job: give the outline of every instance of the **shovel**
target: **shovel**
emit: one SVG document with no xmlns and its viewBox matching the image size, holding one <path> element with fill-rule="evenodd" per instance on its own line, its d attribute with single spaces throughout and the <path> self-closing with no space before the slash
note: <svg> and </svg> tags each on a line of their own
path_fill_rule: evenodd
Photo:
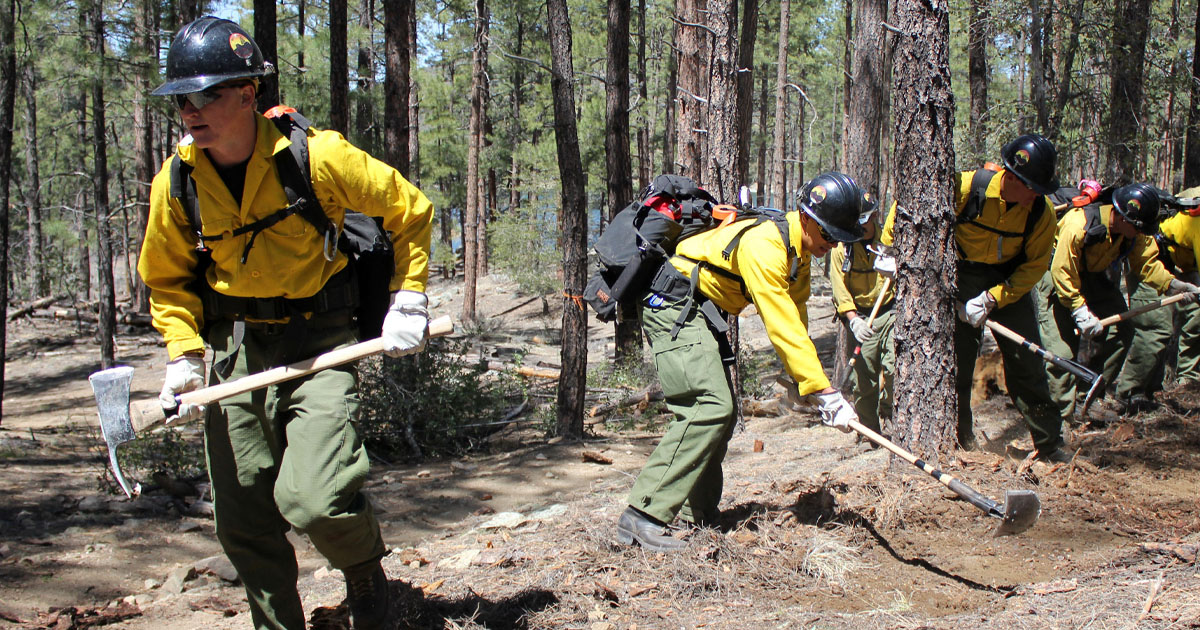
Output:
<svg viewBox="0 0 1200 630">
<path fill-rule="evenodd" d="M 132 497 L 133 491 L 123 476 L 117 458 L 117 447 L 136 438 L 138 433 L 159 424 L 174 424 L 166 416 L 158 398 L 133 404 L 129 399 L 134 368 L 127 366 L 120 366 L 93 373 L 89 379 L 96 397 L 102 433 L 106 442 L 113 473 L 127 496 Z M 315 357 L 215 385 L 180 394 L 177 398 L 177 403 L 208 405 L 233 396 L 283 382 L 383 352 L 383 340 L 376 338 L 319 355 Z M 453 324 L 449 317 L 441 317 L 429 322 L 429 337 L 443 336 L 453 332 Z"/>
<path fill-rule="evenodd" d="M 1018 534 L 1030 528 L 1038 519 L 1041 511 L 1040 500 L 1035 492 L 1028 490 L 1006 490 L 1005 503 L 1001 505 L 976 491 L 952 476 L 939 470 L 855 420 L 849 420 L 849 426 L 868 439 L 892 452 L 932 476 L 956 494 L 991 516 L 1001 519 L 1001 523 L 995 528 L 993 535 L 998 536 Z"/>
</svg>

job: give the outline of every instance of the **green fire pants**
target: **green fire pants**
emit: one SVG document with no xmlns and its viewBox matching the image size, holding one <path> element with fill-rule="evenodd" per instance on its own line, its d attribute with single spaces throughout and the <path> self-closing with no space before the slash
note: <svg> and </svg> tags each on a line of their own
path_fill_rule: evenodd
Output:
<svg viewBox="0 0 1200 630">
<path fill-rule="evenodd" d="M 643 328 L 649 342 L 667 407 L 675 416 L 634 483 L 628 499 L 630 505 L 665 523 L 671 522 L 677 514 L 683 520 L 699 524 L 717 517 L 723 485 L 722 464 L 736 420 L 733 396 L 716 337 L 697 308 L 692 311 L 673 340 L 670 331 L 683 306 L 683 302 L 666 302 L 652 293 L 649 299 L 654 306 L 643 302 L 640 308 Z"/>
<path fill-rule="evenodd" d="M 353 365 L 345 365 L 223 400 L 207 409 L 205 431 L 206 453 L 213 494 L 217 537 L 244 584 L 256 629 L 304 630 L 305 619 L 296 585 L 298 571 L 294 551 L 284 534 L 291 528 L 306 535 L 334 567 L 340 569 L 382 556 L 386 550 L 370 503 L 360 491 L 368 472 L 368 456 L 354 425 L 358 413 L 357 372 Z M 282 326 L 248 327 L 230 373 L 224 380 L 211 373 L 210 383 L 231 380 L 271 368 L 283 339 Z M 309 325 L 293 356 L 311 356 L 355 343 L 354 330 L 345 318 L 340 324 L 320 328 Z M 233 351 L 232 322 L 215 322 L 208 336 L 217 363 Z"/>
<path fill-rule="evenodd" d="M 874 431 L 883 433 L 880 422 L 880 414 L 891 412 L 895 359 L 892 335 L 896 313 L 890 309 L 877 315 L 872 325 L 875 334 L 861 348 L 859 357 L 855 362 L 852 375 L 847 384 L 852 386 L 855 403 L 855 409 L 861 423 Z M 845 322 L 851 353 L 847 358 L 852 357 L 853 346 L 859 345 Z M 885 386 L 880 387 L 881 375 Z"/>
</svg>

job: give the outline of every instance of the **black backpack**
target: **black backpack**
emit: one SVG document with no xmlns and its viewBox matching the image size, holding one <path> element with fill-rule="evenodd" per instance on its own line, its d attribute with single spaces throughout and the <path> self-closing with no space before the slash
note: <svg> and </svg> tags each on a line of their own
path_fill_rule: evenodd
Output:
<svg viewBox="0 0 1200 630">
<path fill-rule="evenodd" d="M 764 208 L 717 206 L 715 198 L 688 177 L 665 174 L 655 178 L 638 200 L 631 203 L 614 217 L 594 246 L 598 261 L 598 269 L 589 279 L 582 298 L 592 307 L 600 321 L 609 322 L 615 319 L 621 304 L 633 304 L 645 296 L 664 262 L 674 254 L 676 245 L 684 239 L 727 222 L 755 219 L 737 233 L 722 253 L 727 260 L 736 248 L 744 232 L 764 221 L 771 220 L 778 226 L 792 265 L 790 280 L 794 280 L 797 270 L 798 259 L 789 239 L 785 213 Z M 695 273 L 690 291 L 695 292 Z M 724 275 L 733 275 L 723 270 L 713 268 Z"/>
<path fill-rule="evenodd" d="M 216 293 L 207 284 L 205 273 L 211 262 L 211 251 L 206 245 L 206 241 L 221 240 L 225 235 L 207 236 L 203 234 L 191 166 L 174 156 L 170 168 L 171 196 L 179 199 L 197 236 L 197 248 L 200 258 L 193 287 L 204 303 L 206 326 L 214 315 L 238 319 L 250 316 L 265 319 L 274 319 L 300 312 L 319 312 L 336 308 L 354 308 L 361 340 L 380 337 L 383 320 L 390 302 L 390 284 L 395 268 L 394 251 L 390 235 L 382 226 L 382 220 L 347 208 L 342 233 L 324 213 L 312 188 L 309 170 L 307 131 L 311 123 L 290 107 L 278 106 L 265 114 L 290 141 L 289 151 L 276 155 L 276 167 L 289 202 L 288 206 L 264 218 L 234 230 L 231 236 L 251 235 L 241 259 L 244 264 L 257 234 L 293 214 L 298 214 L 314 226 L 324 237 L 328 248 L 336 241 L 336 248 L 349 258 L 347 287 L 343 290 L 323 290 L 311 298 L 292 299 L 276 298 L 234 298 Z M 335 252 L 327 251 L 326 256 L 331 259 Z"/>
<path fill-rule="evenodd" d="M 1022 238 L 1022 249 L 1013 259 L 995 266 L 1001 269 L 1004 276 L 1008 276 L 1028 259 L 1025 248 L 1029 239 L 1045 211 L 1045 196 L 1038 195 L 1033 202 L 1022 232 L 1007 232 L 978 222 L 986 196 L 986 191 L 992 179 L 998 172 L 989 165 L 974 171 L 967 200 L 955 219 L 955 225 L 970 224 L 1005 238 Z"/>
</svg>

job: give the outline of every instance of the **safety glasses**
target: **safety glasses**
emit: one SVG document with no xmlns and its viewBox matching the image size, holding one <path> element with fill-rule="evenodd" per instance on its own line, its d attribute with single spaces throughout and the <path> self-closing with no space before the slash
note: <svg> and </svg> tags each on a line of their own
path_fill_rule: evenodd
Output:
<svg viewBox="0 0 1200 630">
<path fill-rule="evenodd" d="M 201 109 L 222 97 L 223 90 L 242 87 L 247 83 L 238 83 L 234 84 L 226 84 L 214 86 L 201 91 L 174 95 L 175 106 L 182 111 L 189 101 L 196 109 Z"/>
</svg>

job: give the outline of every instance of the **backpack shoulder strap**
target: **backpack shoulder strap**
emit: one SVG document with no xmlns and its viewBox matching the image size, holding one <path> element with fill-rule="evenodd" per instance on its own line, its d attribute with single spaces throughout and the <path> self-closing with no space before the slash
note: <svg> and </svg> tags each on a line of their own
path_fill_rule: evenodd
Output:
<svg viewBox="0 0 1200 630">
<path fill-rule="evenodd" d="M 745 232 L 763 222 L 770 220 L 775 224 L 780 233 L 789 261 L 789 274 L 788 279 L 789 283 L 795 280 L 798 274 L 799 261 L 797 253 L 790 240 L 790 232 L 785 213 L 763 213 L 746 216 L 746 220 L 753 218 L 752 222 L 738 231 L 722 251 L 722 256 L 725 260 L 729 260 L 733 252 L 739 244 L 741 239 Z"/>
<path fill-rule="evenodd" d="M 1099 204 L 1091 204 L 1084 207 L 1085 223 L 1084 247 L 1100 242 L 1108 236 L 1108 229 L 1103 225 L 1099 210 L 1100 210 Z"/>
<path fill-rule="evenodd" d="M 956 224 L 974 222 L 981 212 L 986 196 L 987 189 L 996 172 L 986 168 L 981 167 L 974 172 L 971 183 L 967 200 L 956 219 Z"/>
</svg>

